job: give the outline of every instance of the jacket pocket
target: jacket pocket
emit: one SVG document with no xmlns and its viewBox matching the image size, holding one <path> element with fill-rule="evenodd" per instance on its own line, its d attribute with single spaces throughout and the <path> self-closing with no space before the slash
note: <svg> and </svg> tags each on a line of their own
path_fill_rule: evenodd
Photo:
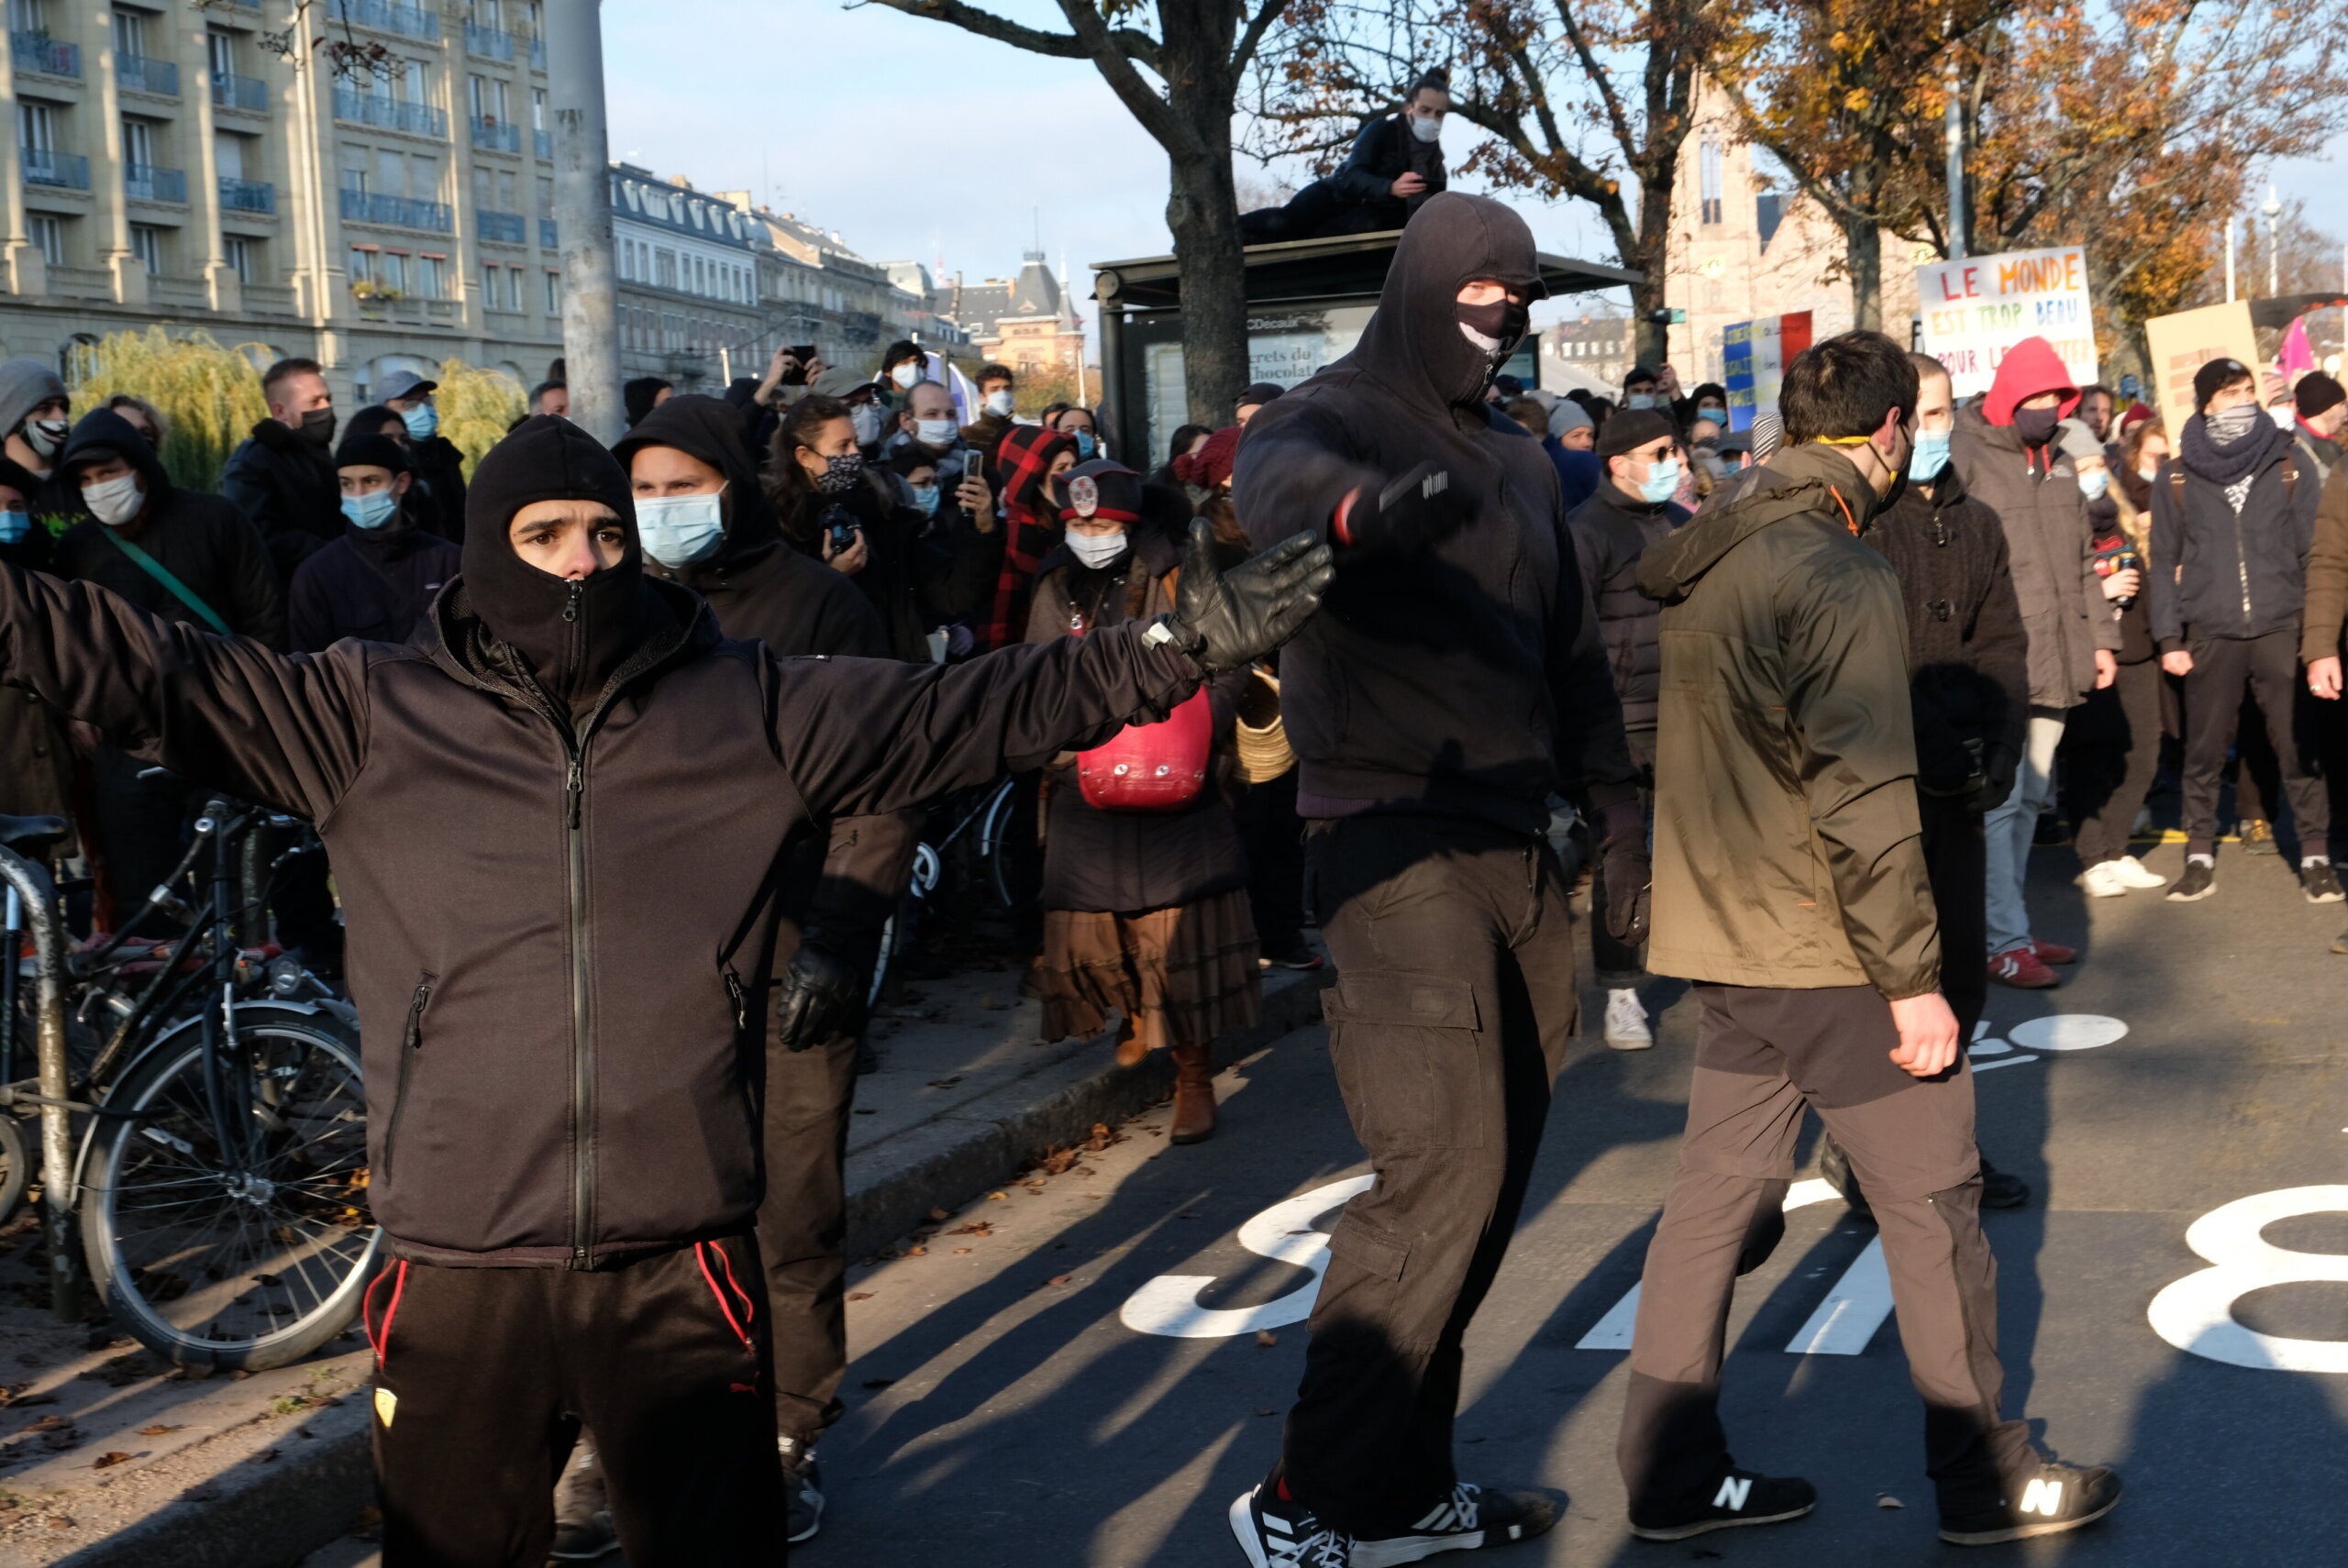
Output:
<svg viewBox="0 0 2348 1568">
<path fill-rule="evenodd" d="M 1466 980 L 1423 974 L 1389 972 L 1342 977 L 1323 1000 L 1338 1085 L 1357 1136 L 1375 1161 L 1435 1150 L 1481 1147 L 1486 1143 L 1484 1075 L 1479 1048 L 1480 1010 L 1474 990 Z"/>
<path fill-rule="evenodd" d="M 381 1174 L 387 1182 L 393 1174 L 393 1159 L 404 1114 L 409 1102 L 413 1072 L 421 1050 L 424 1021 L 437 978 L 437 973 L 422 972 L 413 993 L 397 1060 L 393 1107 L 382 1146 Z"/>
</svg>

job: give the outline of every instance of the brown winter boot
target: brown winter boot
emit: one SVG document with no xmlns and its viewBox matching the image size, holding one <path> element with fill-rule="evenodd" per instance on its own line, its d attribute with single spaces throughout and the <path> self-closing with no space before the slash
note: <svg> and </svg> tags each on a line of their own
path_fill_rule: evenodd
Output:
<svg viewBox="0 0 2348 1568">
<path fill-rule="evenodd" d="M 1201 1143 L 1213 1136 L 1216 1123 L 1215 1101 L 1209 1047 L 1202 1045 L 1176 1045 L 1170 1049 L 1177 1069 L 1173 1115 L 1168 1137 L 1171 1143 L 1183 1144 Z"/>
</svg>

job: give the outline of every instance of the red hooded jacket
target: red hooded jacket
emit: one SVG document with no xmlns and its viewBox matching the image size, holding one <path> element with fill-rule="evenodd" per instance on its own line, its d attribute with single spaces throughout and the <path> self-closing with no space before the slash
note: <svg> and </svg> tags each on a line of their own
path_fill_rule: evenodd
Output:
<svg viewBox="0 0 2348 1568">
<path fill-rule="evenodd" d="M 2058 411 L 2059 417 L 2070 417 L 2081 397 L 2054 348 L 2042 337 L 2031 337 L 2011 347 L 1999 363 L 1992 386 L 1983 400 L 1982 411 L 1989 425 L 2003 426 L 2012 425 L 2016 408 L 2023 400 L 2054 390 L 2064 394 Z"/>
</svg>

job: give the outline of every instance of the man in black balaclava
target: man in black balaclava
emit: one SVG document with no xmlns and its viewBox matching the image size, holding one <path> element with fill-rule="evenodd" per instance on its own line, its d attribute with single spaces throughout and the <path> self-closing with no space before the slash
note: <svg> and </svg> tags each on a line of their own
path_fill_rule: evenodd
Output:
<svg viewBox="0 0 2348 1568">
<path fill-rule="evenodd" d="M 1429 200 L 1404 231 L 1373 319 L 1354 352 L 1256 413 L 1239 444 L 1233 500 L 1258 539 L 1304 522 L 1332 540 L 1340 565 L 1324 615 L 1282 656 L 1283 712 L 1301 767 L 1298 810 L 1308 822 L 1308 886 L 1340 977 L 1325 1006 L 1339 1088 L 1378 1176 L 1336 1225 L 1282 1458 L 1264 1483 L 1232 1505 L 1230 1523 L 1256 1564 L 1390 1562 L 1540 1534 L 1556 1520 L 1551 1498 L 1456 1482 L 1450 1448 L 1465 1330 L 1506 1252 L 1579 1003 L 1565 880 L 1546 835 L 1552 795 L 1585 792 L 1599 818 L 1611 934 L 1634 945 L 1645 932 L 1647 873 L 1638 782 L 1589 598 L 1567 540 L 1557 473 L 1537 440 L 1485 403 L 1486 389 L 1528 329 L 1528 303 L 1542 292 L 1532 234 L 1514 212 L 1490 200 L 1446 192 Z"/>
<path fill-rule="evenodd" d="M 1329 577 L 1328 553 L 1302 536 L 1224 575 L 1200 525 L 1175 612 L 1157 620 L 937 668 L 870 659 L 791 658 L 724 637 L 697 596 L 645 575 L 627 477 L 604 448 L 567 420 L 537 416 L 489 453 L 470 485 L 463 569 L 406 645 L 347 641 L 297 658 L 149 617 L 107 592 L 0 564 L 0 677 L 183 778 L 315 821 L 332 856 L 350 937 L 349 983 L 363 1022 L 370 1204 L 393 1258 L 361 1306 L 378 1371 L 371 1407 L 387 1562 L 539 1565 L 553 1536 L 550 1477 L 582 1425 L 594 1431 L 623 1549 L 637 1568 L 780 1562 L 783 1549 L 765 1313 L 752 1230 L 761 1194 L 757 1105 L 762 1010 L 774 1004 L 782 1038 L 823 1038 L 856 1004 L 853 975 L 793 973 L 768 1003 L 776 884 L 791 846 L 818 819 L 882 814 L 1104 739 L 1137 716 L 1162 718 L 1211 671 L 1242 668 L 1310 616 Z"/>
</svg>

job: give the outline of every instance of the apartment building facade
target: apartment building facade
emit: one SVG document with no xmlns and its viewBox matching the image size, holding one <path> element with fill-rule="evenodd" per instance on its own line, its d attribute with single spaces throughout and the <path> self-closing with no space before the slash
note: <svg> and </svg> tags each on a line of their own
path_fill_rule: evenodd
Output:
<svg viewBox="0 0 2348 1568">
<path fill-rule="evenodd" d="M 553 222 L 551 149 L 537 0 L 450 0 L 437 7 L 376 0 L 322 0 L 287 38 L 282 12 L 241 0 L 7 0 L 9 30 L 0 90 L 13 108 L 0 130 L 0 355 L 41 357 L 68 369 L 76 348 L 115 330 L 201 327 L 261 359 L 298 353 L 318 359 L 348 407 L 395 369 L 428 369 L 449 356 L 504 370 L 524 387 L 542 378 L 560 348 L 559 259 Z M 375 67 L 339 77 L 316 39 L 382 48 Z"/>
</svg>

